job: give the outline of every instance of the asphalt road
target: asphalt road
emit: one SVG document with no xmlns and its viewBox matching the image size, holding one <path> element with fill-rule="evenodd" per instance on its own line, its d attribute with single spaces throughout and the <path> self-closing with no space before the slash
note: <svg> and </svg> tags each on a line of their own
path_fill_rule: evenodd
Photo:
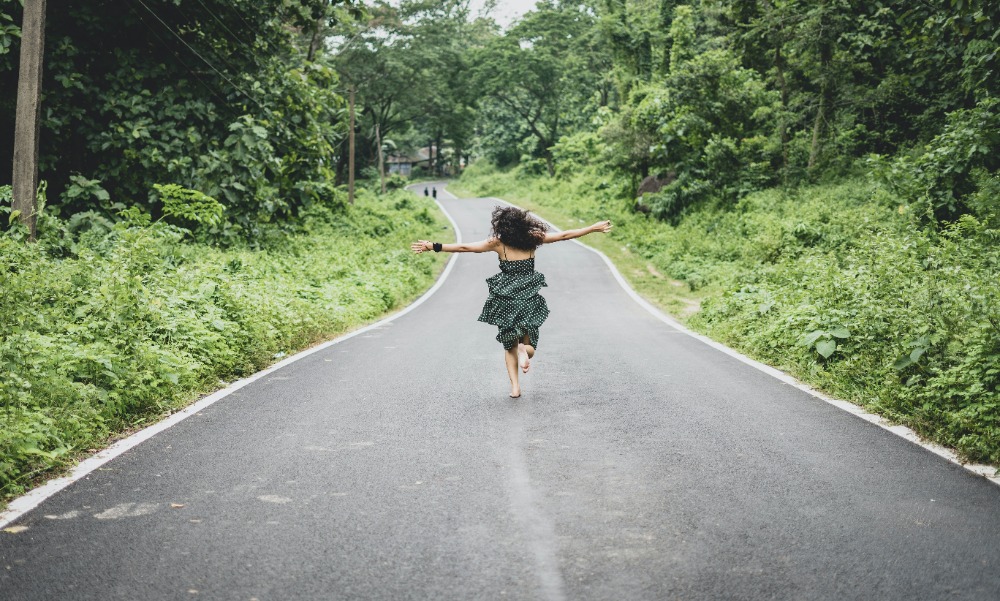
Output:
<svg viewBox="0 0 1000 601">
<path fill-rule="evenodd" d="M 426 303 L 391 323 L 317 352 L 256 381 L 123 455 L 50 499 L 15 523 L 27 531 L 0 534 L 0 600 L 9 601 L 208 599 L 230 600 L 453 599 L 599 600 L 724 599 L 984 599 L 1000 599 L 1000 488 L 925 450 L 742 363 L 655 319 L 627 296 L 597 256 L 570 242 L 541 248 L 536 262 L 551 286 L 543 290 L 552 311 L 520 399 L 512 401 L 494 328 L 475 321 L 487 292 L 484 279 L 497 271 L 495 255 L 460 255 L 446 283 Z M 491 201 L 442 199 L 468 241 L 486 237 Z"/>
</svg>

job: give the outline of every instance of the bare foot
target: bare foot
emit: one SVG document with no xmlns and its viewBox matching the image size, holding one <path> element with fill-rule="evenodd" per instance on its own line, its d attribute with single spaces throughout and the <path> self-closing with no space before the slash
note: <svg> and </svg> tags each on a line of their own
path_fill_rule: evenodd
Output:
<svg viewBox="0 0 1000 601">
<path fill-rule="evenodd" d="M 519 363 L 523 373 L 527 373 L 530 368 L 530 363 L 529 356 L 526 349 L 524 344 L 519 343 L 518 348 L 518 353 Z"/>
<path fill-rule="evenodd" d="M 521 394 L 519 387 L 515 388 L 512 388 L 512 390 L 510 394 L 510 398 L 520 398 Z"/>
</svg>

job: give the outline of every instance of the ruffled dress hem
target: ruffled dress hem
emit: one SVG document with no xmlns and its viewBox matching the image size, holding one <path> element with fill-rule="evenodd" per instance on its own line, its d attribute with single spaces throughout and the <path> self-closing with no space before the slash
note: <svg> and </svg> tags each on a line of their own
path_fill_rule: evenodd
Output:
<svg viewBox="0 0 1000 601">
<path fill-rule="evenodd" d="M 540 288 L 548 286 L 543 274 L 534 271 L 534 258 L 514 261 L 500 261 L 501 272 L 487 279 L 489 294 L 478 320 L 498 327 L 499 331 L 496 339 L 507 349 L 514 347 L 526 334 L 532 346 L 537 348 L 540 327 L 548 317 L 549 311 L 546 301 L 539 293 Z"/>
</svg>

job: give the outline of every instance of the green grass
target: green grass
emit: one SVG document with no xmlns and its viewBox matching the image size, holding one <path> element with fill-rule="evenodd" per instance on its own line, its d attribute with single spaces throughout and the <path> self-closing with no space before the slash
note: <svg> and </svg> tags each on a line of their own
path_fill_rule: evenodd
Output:
<svg viewBox="0 0 1000 601">
<path fill-rule="evenodd" d="M 616 197 L 617 183 L 591 170 L 562 179 L 526 175 L 521 171 L 503 172 L 479 164 L 471 166 L 451 191 L 472 196 L 497 196 L 532 210 L 563 228 L 610 217 L 617 226 L 609 237 L 589 236 L 583 240 L 607 253 L 638 292 L 695 329 L 757 359 L 780 368 L 813 385 L 912 428 L 925 437 L 958 450 L 965 459 L 1000 465 L 1000 244 L 1000 231 L 969 216 L 941 232 L 919 228 L 904 206 L 878 185 L 862 179 L 785 191 L 776 189 L 752 193 L 733 207 L 702 207 L 690 211 L 674 226 L 631 211 L 632 202 Z"/>
<path fill-rule="evenodd" d="M 315 206 L 297 224 L 295 233 L 274 234 L 264 249 L 224 249 L 192 242 L 180 230 L 163 224 L 119 224 L 110 231 L 95 231 L 75 237 L 67 249 L 66 237 L 49 236 L 33 246 L 0 234 L 0 457 L 0 501 L 8 499 L 122 433 L 151 422 L 234 379 L 250 374 L 285 356 L 375 320 L 404 305 L 426 290 L 443 268 L 444 258 L 433 254 L 413 255 L 407 248 L 413 238 L 446 238 L 449 227 L 432 201 L 402 190 L 381 197 L 361 192 L 354 207 L 336 211 Z"/>
</svg>

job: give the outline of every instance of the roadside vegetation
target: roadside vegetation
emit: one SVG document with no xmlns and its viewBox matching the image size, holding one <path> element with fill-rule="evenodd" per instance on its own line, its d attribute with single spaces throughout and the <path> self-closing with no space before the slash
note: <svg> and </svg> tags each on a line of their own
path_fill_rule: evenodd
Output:
<svg viewBox="0 0 1000 601">
<path fill-rule="evenodd" d="M 859 3 L 786 0 L 602 0 L 595 2 L 540 2 L 534 11 L 485 44 L 471 77 L 481 89 L 478 149 L 482 160 L 465 169 L 458 186 L 478 196 L 493 195 L 530 207 L 564 227 L 611 217 L 617 224 L 609 239 L 597 242 L 641 292 L 696 329 L 840 397 L 850 399 L 959 451 L 966 459 L 1000 465 L 1000 102 L 999 10 L 995 3 L 956 1 L 917 4 L 892 0 Z"/>
<path fill-rule="evenodd" d="M 452 190 L 473 196 L 496 196 L 532 210 L 564 229 L 610 217 L 616 228 L 603 242 L 587 240 L 609 255 L 637 291 L 700 332 L 831 393 L 908 426 L 932 440 L 957 448 L 968 460 L 1000 464 L 1000 412 L 994 395 L 1000 375 L 1000 229 L 969 216 L 937 233 L 918 229 L 883 186 L 861 178 L 788 190 L 773 189 L 749 194 L 730 209 L 707 207 L 692 212 L 675 225 L 632 211 L 630 203 L 609 192 L 604 179 L 594 173 L 558 178 L 528 176 L 517 170 L 501 172 L 482 162 L 469 168 Z"/>
<path fill-rule="evenodd" d="M 7 169 L 0 169 L 0 495 L 7 498 L 91 448 L 285 354 L 391 311 L 429 285 L 440 263 L 406 254 L 406 242 L 445 227 L 430 200 L 397 191 L 411 178 L 463 173 L 457 185 L 477 195 L 494 195 L 531 207 L 563 227 L 611 217 L 617 229 L 598 244 L 641 292 L 692 327 L 958 449 L 967 459 L 1000 464 L 1000 52 L 1000 7 L 984 0 L 947 0 L 939 3 L 770 0 L 546 0 L 505 28 L 463 0 L 177 0 L 168 2 L 101 0 L 46 14 L 37 200 L 33 210 L 13 210 Z M 0 1 L 0 139 L 14 140 L 22 3 Z M 13 164 L 14 146 L 0 143 L 0 166 Z M 356 178 L 361 188 L 351 204 L 348 188 Z M 32 205 L 31 194 L 19 194 L 19 207 Z"/>
<path fill-rule="evenodd" d="M 444 265 L 441 256 L 409 254 L 408 245 L 413 237 L 440 238 L 446 225 L 433 202 L 403 190 L 383 197 L 366 191 L 354 207 L 315 207 L 255 249 L 243 243 L 226 248 L 194 241 L 189 230 L 134 212 L 114 223 L 94 224 L 84 232 L 74 234 L 71 222 L 44 222 L 40 241 L 29 246 L 12 236 L 0 236 L 0 328 L 4 333 L 0 346 L 0 495 L 6 499 L 25 489 L 40 474 L 73 461 L 82 452 L 103 446 L 111 436 L 152 421 L 227 382 L 262 369 L 284 356 L 374 320 L 406 304 L 428 288 Z"/>
<path fill-rule="evenodd" d="M 364 54 L 358 33 L 387 10 L 348 0 L 213 0 L 125 3 L 109 0 L 46 12 L 38 195 L 34 215 L 12 209 L 11 173 L 23 9 L 20 2 L 0 2 L 0 139 L 0 290 L 0 503 L 119 436 L 286 355 L 372 321 L 408 303 L 431 285 L 444 262 L 440 256 L 412 256 L 407 247 L 414 237 L 447 237 L 447 224 L 431 200 L 400 190 L 405 180 L 390 173 L 382 190 L 374 149 L 408 151 L 405 133 L 418 125 L 413 115 L 429 113 L 424 105 L 377 128 L 372 88 L 359 82 L 368 75 L 348 70 Z M 357 195 L 349 203 L 349 89 L 356 89 Z M 36 218 L 37 242 L 24 222 Z M 418 16 L 435 8 L 410 6 Z M 434 136 L 420 134 L 417 145 Z"/>
</svg>

